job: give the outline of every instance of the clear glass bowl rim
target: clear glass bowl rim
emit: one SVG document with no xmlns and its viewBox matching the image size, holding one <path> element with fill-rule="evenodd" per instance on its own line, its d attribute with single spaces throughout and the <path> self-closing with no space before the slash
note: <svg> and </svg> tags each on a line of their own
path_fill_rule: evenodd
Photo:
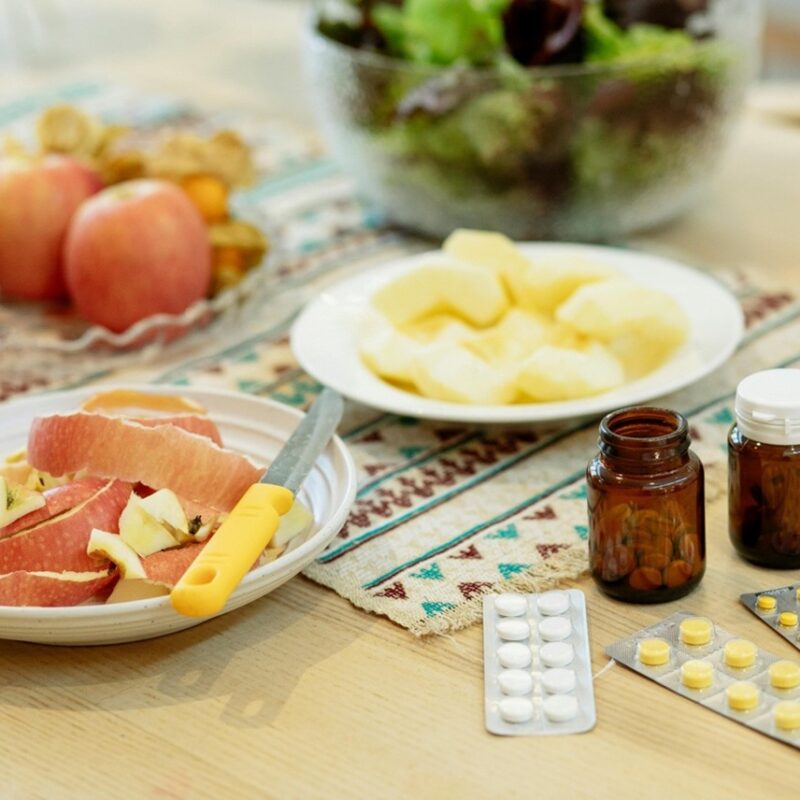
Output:
<svg viewBox="0 0 800 800">
<path fill-rule="evenodd" d="M 419 64 L 378 52 L 351 47 L 322 34 L 317 25 L 324 0 L 314 0 L 310 7 L 303 33 L 314 46 L 325 48 L 343 58 L 366 67 L 394 72 L 403 72 L 430 78 L 457 69 L 463 73 L 488 78 L 498 74 L 499 68 L 495 65 L 483 67 L 455 63 L 451 65 Z M 556 80 L 562 78 L 577 78 L 597 76 L 612 76 L 625 73 L 632 69 L 652 68 L 657 69 L 663 65 L 673 66 L 674 62 L 670 56 L 663 56 L 614 62 L 550 65 L 531 67 L 525 67 L 509 60 L 511 64 L 516 66 L 517 74 L 524 74 L 533 79 Z M 725 36 L 723 41 L 751 48 L 760 40 L 763 0 L 716 0 L 723 5 L 744 5 L 747 14 L 756 23 L 748 36 Z"/>
</svg>

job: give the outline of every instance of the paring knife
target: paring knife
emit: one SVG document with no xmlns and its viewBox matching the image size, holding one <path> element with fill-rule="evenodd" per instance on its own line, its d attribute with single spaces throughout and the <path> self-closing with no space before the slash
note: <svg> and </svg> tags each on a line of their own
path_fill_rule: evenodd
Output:
<svg viewBox="0 0 800 800">
<path fill-rule="evenodd" d="M 316 460 L 334 434 L 343 413 L 343 400 L 337 392 L 326 388 L 316 400 L 260 481 L 249 488 L 208 543 L 171 591 L 171 603 L 179 613 L 190 616 L 207 616 L 220 611 L 233 591 L 268 544 L 278 527 L 281 515 L 287 513 L 293 504 L 295 495 Z"/>
</svg>

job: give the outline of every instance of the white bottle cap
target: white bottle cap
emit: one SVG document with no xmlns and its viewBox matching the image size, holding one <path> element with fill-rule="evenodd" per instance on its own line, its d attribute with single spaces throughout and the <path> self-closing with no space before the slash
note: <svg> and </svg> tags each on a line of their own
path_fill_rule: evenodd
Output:
<svg viewBox="0 0 800 800">
<path fill-rule="evenodd" d="M 773 369 L 755 373 L 742 380 L 738 385 L 735 404 L 735 409 L 737 424 L 742 435 L 749 439 L 767 444 L 784 445 L 793 445 L 800 444 L 800 369 Z"/>
</svg>

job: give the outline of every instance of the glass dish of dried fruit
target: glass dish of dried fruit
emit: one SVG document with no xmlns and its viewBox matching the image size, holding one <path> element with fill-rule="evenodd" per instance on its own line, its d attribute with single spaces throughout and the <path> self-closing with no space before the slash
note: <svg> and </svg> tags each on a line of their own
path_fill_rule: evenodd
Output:
<svg viewBox="0 0 800 800">
<path fill-rule="evenodd" d="M 139 130 L 108 124 L 72 106 L 61 105 L 46 109 L 36 121 L 36 146 L 32 148 L 6 136 L 0 157 L 0 391 L 49 383 L 54 371 L 70 369 L 79 357 L 102 360 L 102 354 L 134 357 L 160 350 L 164 344 L 214 330 L 216 339 L 260 298 L 275 259 L 275 233 L 261 211 L 236 204 L 236 192 L 255 181 L 252 150 L 235 131 L 198 132 L 190 128 Z"/>
</svg>

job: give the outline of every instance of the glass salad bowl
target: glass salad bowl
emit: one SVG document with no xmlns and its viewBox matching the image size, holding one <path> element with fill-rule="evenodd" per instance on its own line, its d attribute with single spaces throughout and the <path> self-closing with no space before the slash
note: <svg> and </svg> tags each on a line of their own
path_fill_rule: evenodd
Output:
<svg viewBox="0 0 800 800">
<path fill-rule="evenodd" d="M 700 24 L 713 34 L 686 40 L 686 46 L 654 53 L 646 58 L 625 57 L 604 62 L 523 67 L 509 59 L 488 67 L 423 64 L 344 44 L 320 32 L 322 5 L 318 4 L 305 31 L 304 56 L 315 107 L 325 139 L 339 165 L 353 177 L 360 192 L 397 224 L 439 238 L 460 227 L 497 229 L 516 239 L 609 240 L 668 221 L 697 202 L 714 170 L 758 63 L 761 9 L 757 0 L 711 0 Z"/>
</svg>

